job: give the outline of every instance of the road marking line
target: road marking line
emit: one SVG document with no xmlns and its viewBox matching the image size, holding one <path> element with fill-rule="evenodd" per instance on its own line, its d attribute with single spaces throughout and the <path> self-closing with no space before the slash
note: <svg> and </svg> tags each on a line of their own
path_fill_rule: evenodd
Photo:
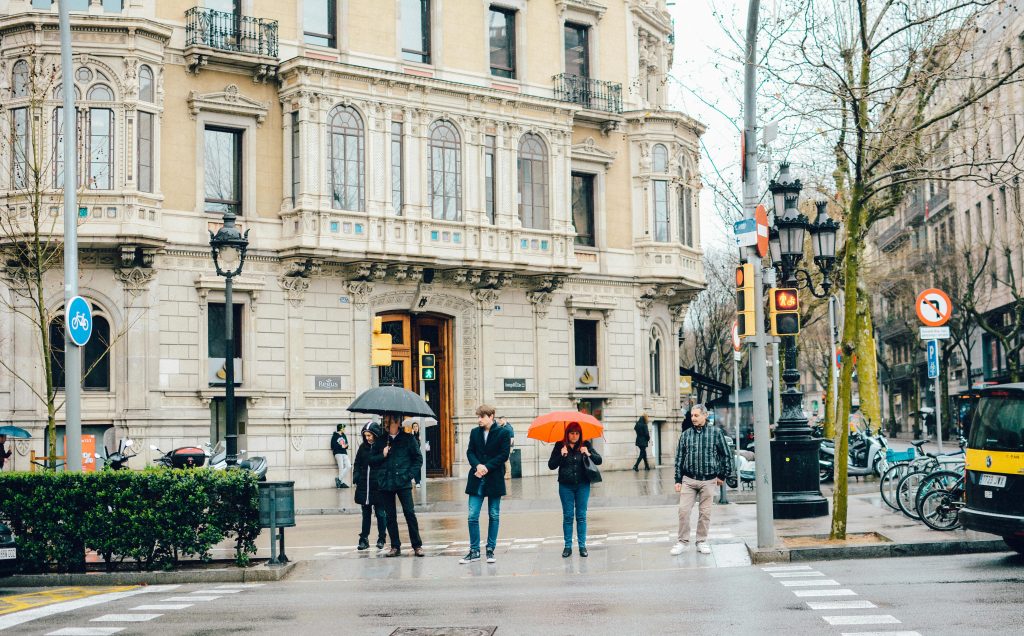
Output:
<svg viewBox="0 0 1024 636">
<path fill-rule="evenodd" d="M 812 570 L 812 567 L 807 565 L 799 565 L 797 566 L 780 566 L 762 567 L 761 569 L 766 572 L 776 572 L 795 571 L 799 571 Z"/>
<path fill-rule="evenodd" d="M 168 603 L 166 604 L 150 604 L 133 607 L 130 611 L 148 611 L 171 610 L 178 610 L 187 608 L 192 606 L 192 604 L 186 603 Z"/>
<path fill-rule="evenodd" d="M 853 600 L 849 601 L 822 601 L 816 602 L 808 600 L 807 604 L 811 610 L 830 610 L 853 609 L 870 609 L 878 607 L 873 603 L 866 600 Z"/>
<path fill-rule="evenodd" d="M 200 595 L 217 594 L 228 594 L 239 593 L 244 590 L 237 589 L 237 586 L 224 586 L 216 589 L 198 590 L 191 593 L 192 594 Z"/>
<path fill-rule="evenodd" d="M 3 616 L 0 616 L 0 630 L 8 628 L 34 620 L 69 611 L 113 601 L 147 592 L 146 588 L 137 588 L 124 591 L 94 595 L 88 597 L 25 610 Z"/>
<path fill-rule="evenodd" d="M 214 589 L 221 589 L 254 588 L 261 587 L 265 585 L 264 583 L 238 583 L 236 584 L 229 584 L 218 586 Z"/>
<path fill-rule="evenodd" d="M 107 614 L 90 620 L 90 622 L 143 622 L 155 619 L 163 615 L 164 614 Z"/>
<path fill-rule="evenodd" d="M 831 625 L 859 625 L 882 624 L 898 624 L 902 622 L 891 615 L 852 615 L 850 616 L 823 616 L 822 618 Z"/>
<path fill-rule="evenodd" d="M 200 596 L 199 595 L 193 596 L 187 596 L 173 597 L 162 599 L 161 602 L 182 602 L 205 601 L 210 601 L 222 598 L 218 593 L 218 595 Z"/>
<path fill-rule="evenodd" d="M 783 580 L 779 581 L 783 586 L 788 587 L 811 586 L 815 586 L 819 585 L 824 586 L 838 586 L 839 584 L 837 581 L 829 579 L 822 580 L 818 579 L 804 579 L 802 580 Z"/>
<path fill-rule="evenodd" d="M 912 631 L 889 631 L 885 632 L 843 632 L 841 636 L 921 636 L 920 632 Z"/>
<path fill-rule="evenodd" d="M 800 571 L 798 572 L 783 572 L 769 573 L 774 578 L 787 578 L 806 577 L 825 576 L 823 573 L 811 571 Z"/>
<path fill-rule="evenodd" d="M 792 590 L 797 597 L 823 597 L 846 596 L 857 596 L 857 593 L 849 589 L 825 589 L 821 590 Z"/>
<path fill-rule="evenodd" d="M 49 633 L 45 636 L 108 636 L 124 630 L 126 628 L 120 627 L 90 627 L 82 628 L 73 627 L 69 628 L 63 628 Z"/>
<path fill-rule="evenodd" d="M 317 557 L 326 556 L 339 556 L 339 554 L 335 552 L 319 552 L 314 554 L 314 556 L 319 556 Z"/>
</svg>

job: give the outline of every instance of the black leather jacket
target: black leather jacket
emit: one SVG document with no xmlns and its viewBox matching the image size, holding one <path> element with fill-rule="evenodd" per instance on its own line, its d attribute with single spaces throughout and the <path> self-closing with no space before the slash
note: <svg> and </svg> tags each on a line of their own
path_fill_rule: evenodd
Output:
<svg viewBox="0 0 1024 636">
<path fill-rule="evenodd" d="M 554 447 L 548 463 L 549 469 L 558 471 L 558 483 L 571 486 L 589 482 L 589 478 L 583 464 L 584 456 L 580 451 L 578 446 L 574 449 L 570 449 L 568 455 L 563 457 L 561 453 L 564 443 L 558 441 Z M 601 456 L 595 451 L 590 441 L 586 441 L 582 443 L 588 448 L 592 462 L 596 465 L 600 465 L 603 461 Z"/>
</svg>

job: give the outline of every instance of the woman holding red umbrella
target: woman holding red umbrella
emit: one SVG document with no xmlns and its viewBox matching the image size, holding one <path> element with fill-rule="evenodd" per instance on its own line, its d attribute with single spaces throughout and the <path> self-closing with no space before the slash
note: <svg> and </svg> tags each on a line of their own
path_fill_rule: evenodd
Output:
<svg viewBox="0 0 1024 636">
<path fill-rule="evenodd" d="M 584 441 L 582 428 L 579 422 L 571 422 L 566 426 L 563 440 L 556 443 L 548 463 L 549 469 L 558 471 L 559 494 L 563 513 L 563 532 L 565 545 L 562 555 L 564 559 L 572 555 L 573 520 L 575 517 L 577 541 L 580 557 L 588 557 L 586 543 L 586 519 L 591 483 L 600 479 L 599 474 L 592 466 L 602 464 L 602 458 L 594 449 L 590 440 Z"/>
</svg>

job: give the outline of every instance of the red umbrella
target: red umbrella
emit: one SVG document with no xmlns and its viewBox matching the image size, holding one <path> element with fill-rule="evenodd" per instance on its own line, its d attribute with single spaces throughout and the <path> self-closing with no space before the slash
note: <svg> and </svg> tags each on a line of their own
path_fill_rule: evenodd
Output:
<svg viewBox="0 0 1024 636">
<path fill-rule="evenodd" d="M 537 417 L 531 424 L 528 430 L 527 437 L 549 443 L 563 441 L 565 436 L 565 430 L 570 423 L 578 423 L 581 427 L 583 441 L 603 436 L 603 425 L 594 417 L 588 414 L 576 411 L 556 411 Z"/>
</svg>

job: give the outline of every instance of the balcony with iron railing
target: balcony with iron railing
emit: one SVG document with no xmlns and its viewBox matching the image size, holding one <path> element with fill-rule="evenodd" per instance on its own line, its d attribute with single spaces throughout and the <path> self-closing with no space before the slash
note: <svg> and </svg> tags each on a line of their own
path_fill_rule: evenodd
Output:
<svg viewBox="0 0 1024 636">
<path fill-rule="evenodd" d="M 905 228 L 899 219 L 894 219 L 894 223 L 877 234 L 876 244 L 880 250 L 886 251 L 897 244 L 899 240 L 905 237 Z"/>
<path fill-rule="evenodd" d="M 278 22 L 200 7 L 194 7 L 186 11 L 186 42 L 185 55 L 189 71 L 196 72 L 211 62 L 250 68 L 257 80 L 265 80 L 276 74 L 278 59 Z"/>
<path fill-rule="evenodd" d="M 617 114 L 622 113 L 622 87 L 621 83 L 599 80 L 567 73 L 563 73 L 553 76 L 554 90 L 556 99 L 577 104 L 589 110 Z"/>
<path fill-rule="evenodd" d="M 923 186 L 913 189 L 910 194 L 904 217 L 907 224 L 914 226 L 918 225 L 925 219 L 926 198 Z"/>
<path fill-rule="evenodd" d="M 937 189 L 928 201 L 928 216 L 932 216 L 942 212 L 949 202 L 949 187 Z"/>
</svg>

